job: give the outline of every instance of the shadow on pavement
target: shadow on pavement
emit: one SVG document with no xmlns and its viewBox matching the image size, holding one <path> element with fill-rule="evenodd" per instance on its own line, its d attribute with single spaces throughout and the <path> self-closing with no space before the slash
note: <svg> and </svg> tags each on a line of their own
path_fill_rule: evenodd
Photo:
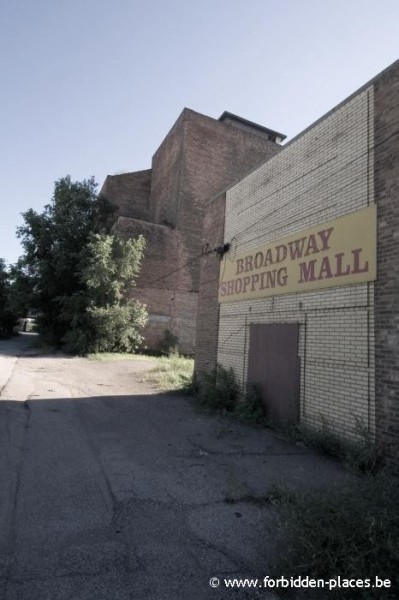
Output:
<svg viewBox="0 0 399 600">
<path fill-rule="evenodd" d="M 32 332 L 20 332 L 19 334 L 8 339 L 0 339 L 0 356 L 15 357 L 19 356 L 29 349 L 34 348 L 38 353 L 37 346 L 40 338 L 39 334 Z"/>
<path fill-rule="evenodd" d="M 209 590 L 209 578 L 222 576 L 245 577 L 267 575 L 278 548 L 278 522 L 276 510 L 270 499 L 276 485 L 300 489 L 334 483 L 341 486 L 349 477 L 338 465 L 315 455 L 303 447 L 292 445 L 268 430 L 251 428 L 225 418 L 210 416 L 197 411 L 186 397 L 160 394 L 36 400 L 24 402 L 4 401 L 0 403 L 0 476 L 2 481 L 0 523 L 0 581 L 5 599 L 57 598 L 78 600 L 87 598 L 198 599 L 231 597 L 226 589 Z M 247 593 L 237 591 L 234 598 L 247 598 Z"/>
</svg>

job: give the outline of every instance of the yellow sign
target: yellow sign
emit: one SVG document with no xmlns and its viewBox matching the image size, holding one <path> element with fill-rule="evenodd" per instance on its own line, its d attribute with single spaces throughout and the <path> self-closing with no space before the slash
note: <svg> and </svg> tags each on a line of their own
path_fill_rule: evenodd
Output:
<svg viewBox="0 0 399 600">
<path fill-rule="evenodd" d="M 221 264 L 219 292 L 219 302 L 223 303 L 246 299 L 253 299 L 282 294 L 292 293 L 372 281 L 376 279 L 376 206 L 372 205 L 367 208 L 336 219 L 271 243 L 265 244 L 243 254 L 234 256 L 231 251 L 226 255 Z"/>
</svg>

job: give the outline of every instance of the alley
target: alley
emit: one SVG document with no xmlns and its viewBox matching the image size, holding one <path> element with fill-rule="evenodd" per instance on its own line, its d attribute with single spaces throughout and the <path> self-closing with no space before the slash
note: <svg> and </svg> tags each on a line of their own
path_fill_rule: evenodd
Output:
<svg viewBox="0 0 399 600">
<path fill-rule="evenodd" d="M 322 459 L 303 447 L 290 444 L 269 431 L 247 427 L 219 416 L 209 416 L 197 411 L 186 397 L 161 393 L 141 381 L 141 373 L 153 365 L 152 359 L 93 361 L 83 358 L 40 355 L 26 336 L 0 345 L 1 393 L 0 416 L 0 598 L 6 600 L 111 600 L 116 599 L 163 600 L 258 597 L 253 590 L 230 591 L 210 588 L 209 578 L 267 576 L 276 546 L 276 512 L 266 497 L 275 484 L 298 488 L 335 481 L 340 484 L 347 476 L 338 465 Z"/>
</svg>

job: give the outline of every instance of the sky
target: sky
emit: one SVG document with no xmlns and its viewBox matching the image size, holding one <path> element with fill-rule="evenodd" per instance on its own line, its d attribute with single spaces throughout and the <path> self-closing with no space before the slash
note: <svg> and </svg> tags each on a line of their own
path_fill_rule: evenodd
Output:
<svg viewBox="0 0 399 600">
<path fill-rule="evenodd" d="M 226 110 L 287 135 L 288 141 L 385 68 L 399 57 L 399 0 L 209 0 L 6 0 L 0 0 L 0 188 L 1 192 L 0 257 L 13 264 L 22 253 L 15 229 L 23 223 L 21 213 L 31 208 L 39 212 L 51 201 L 55 180 L 68 175 L 79 181 L 94 176 L 100 187 L 107 175 L 150 168 L 152 156 L 185 106 L 217 119 Z"/>
</svg>

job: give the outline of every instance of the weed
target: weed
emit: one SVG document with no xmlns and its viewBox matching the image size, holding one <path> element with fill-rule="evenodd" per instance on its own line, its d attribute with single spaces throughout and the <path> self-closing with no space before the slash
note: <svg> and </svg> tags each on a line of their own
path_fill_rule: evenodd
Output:
<svg viewBox="0 0 399 600">
<path fill-rule="evenodd" d="M 265 415 L 260 396 L 255 386 L 253 386 L 244 393 L 236 378 L 233 369 L 226 369 L 219 364 L 213 373 L 203 374 L 198 384 L 197 399 L 201 406 L 214 410 L 228 411 L 240 420 L 257 424 L 265 422 Z"/>
<path fill-rule="evenodd" d="M 240 390 L 238 385 L 232 368 L 226 370 L 221 365 L 217 365 L 216 369 L 211 372 L 202 375 L 198 387 L 197 399 L 201 405 L 207 408 L 219 410 L 225 410 L 230 412 L 234 410 L 240 397 Z"/>
<path fill-rule="evenodd" d="M 243 393 L 236 405 L 234 413 L 239 419 L 250 423 L 261 424 L 265 424 L 265 412 L 259 392 L 255 386 L 251 386 L 244 395 Z"/>
<path fill-rule="evenodd" d="M 325 455 L 339 460 L 350 470 L 356 473 L 376 473 L 382 466 L 377 455 L 374 442 L 371 435 L 365 428 L 358 424 L 356 429 L 357 439 L 352 441 L 340 437 L 325 426 L 320 430 L 314 429 L 305 424 L 300 424 L 293 426 L 287 426 L 277 423 L 266 421 L 266 425 L 270 428 L 285 435 L 293 441 L 302 443 L 306 446 L 314 449 L 317 453 Z"/>
<path fill-rule="evenodd" d="M 304 424 L 294 425 L 286 425 L 268 420 L 258 389 L 254 385 L 244 392 L 236 379 L 233 369 L 226 369 L 218 364 L 216 369 L 212 372 L 207 374 L 202 374 L 198 386 L 197 399 L 200 405 L 211 410 L 227 411 L 242 421 L 265 426 L 282 433 L 295 442 L 300 442 L 321 454 L 336 458 L 342 462 L 351 470 L 357 473 L 375 473 L 381 467 L 372 437 L 362 423 L 358 422 L 356 426 L 357 441 L 351 441 L 343 439 L 333 432 L 324 424 L 321 431 L 316 430 Z"/>
<path fill-rule="evenodd" d="M 344 489 L 332 488 L 305 493 L 289 492 L 282 491 L 278 500 L 275 504 L 279 509 L 283 535 L 284 548 L 278 563 L 274 568 L 276 575 L 286 573 L 291 576 L 308 575 L 314 578 L 328 579 L 339 576 L 348 579 L 367 579 L 377 577 L 391 580 L 392 590 L 385 590 L 384 598 L 396 598 L 399 581 L 399 517 L 397 508 L 399 500 L 399 486 L 397 481 L 384 477 L 374 477 L 368 476 L 357 480 Z M 382 598 L 380 589 L 375 596 L 373 591 L 368 589 L 345 590 L 338 598 Z M 328 598 L 334 598 L 334 592 L 328 592 Z M 316 598 L 325 598 L 321 592 Z"/>
<path fill-rule="evenodd" d="M 143 374 L 143 380 L 154 384 L 162 390 L 170 390 L 188 392 L 191 390 L 193 378 L 194 362 L 192 359 L 182 357 L 178 355 L 173 355 L 170 357 L 162 357 L 156 358 L 157 366 Z"/>
<path fill-rule="evenodd" d="M 167 328 L 164 332 L 163 337 L 161 341 L 159 347 L 159 351 L 164 355 L 169 356 L 175 355 L 179 353 L 179 347 L 178 343 L 179 341 L 178 337 L 174 334 Z"/>
</svg>

